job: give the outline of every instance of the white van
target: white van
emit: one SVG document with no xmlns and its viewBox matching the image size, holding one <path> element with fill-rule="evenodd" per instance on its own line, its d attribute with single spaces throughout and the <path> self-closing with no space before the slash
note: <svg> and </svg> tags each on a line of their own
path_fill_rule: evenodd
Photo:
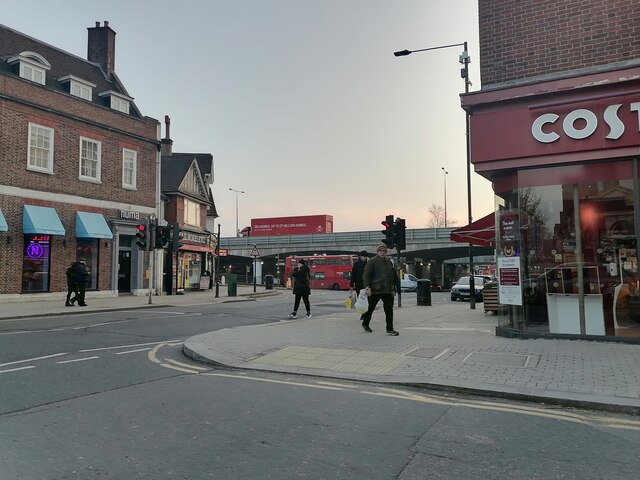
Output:
<svg viewBox="0 0 640 480">
<path fill-rule="evenodd" d="M 407 291 L 412 292 L 417 290 L 417 277 L 411 274 L 404 273 L 400 283 L 401 283 L 401 291 Z"/>
</svg>

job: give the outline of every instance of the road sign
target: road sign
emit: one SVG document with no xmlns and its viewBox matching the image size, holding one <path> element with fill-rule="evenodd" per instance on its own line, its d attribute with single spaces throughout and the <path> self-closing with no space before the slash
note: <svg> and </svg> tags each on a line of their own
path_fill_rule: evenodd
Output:
<svg viewBox="0 0 640 480">
<path fill-rule="evenodd" d="M 251 252 L 250 251 L 250 256 L 256 257 L 261 255 L 260 254 L 260 253 L 257 247 L 258 246 L 254 246 Z"/>
</svg>

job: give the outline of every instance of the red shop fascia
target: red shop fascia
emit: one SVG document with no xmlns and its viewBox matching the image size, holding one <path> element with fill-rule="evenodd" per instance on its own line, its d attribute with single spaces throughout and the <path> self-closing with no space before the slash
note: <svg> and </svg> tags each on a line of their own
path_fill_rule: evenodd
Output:
<svg viewBox="0 0 640 480">
<path fill-rule="evenodd" d="M 499 192 L 523 186 L 523 180 L 530 185 L 580 183 L 596 177 L 605 180 L 607 176 L 625 173 L 631 178 L 633 162 L 640 154 L 640 66 L 588 74 L 462 95 L 462 106 L 470 115 L 471 160 L 477 173 L 492 181 L 494 191 Z M 536 174 L 527 178 L 526 169 L 535 169 Z M 610 162 L 603 166 L 602 161 Z"/>
</svg>

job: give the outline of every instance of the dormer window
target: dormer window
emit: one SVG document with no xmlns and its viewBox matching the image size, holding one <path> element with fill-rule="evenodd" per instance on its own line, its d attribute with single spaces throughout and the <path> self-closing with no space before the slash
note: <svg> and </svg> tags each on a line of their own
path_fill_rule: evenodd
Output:
<svg viewBox="0 0 640 480">
<path fill-rule="evenodd" d="M 8 64 L 13 65 L 19 65 L 19 77 L 44 85 L 46 81 L 46 71 L 51 69 L 51 66 L 45 58 L 35 52 L 25 51 L 17 55 L 10 57 L 7 61 Z"/>
<path fill-rule="evenodd" d="M 60 83 L 66 84 L 69 93 L 74 96 L 82 98 L 89 101 L 92 101 L 93 89 L 97 86 L 94 84 L 68 74 L 67 76 L 58 79 Z"/>
<path fill-rule="evenodd" d="M 130 102 L 133 101 L 133 98 L 111 90 L 97 94 L 103 98 L 108 97 L 110 109 L 111 108 L 118 111 L 124 113 L 129 114 L 130 106 Z"/>
</svg>

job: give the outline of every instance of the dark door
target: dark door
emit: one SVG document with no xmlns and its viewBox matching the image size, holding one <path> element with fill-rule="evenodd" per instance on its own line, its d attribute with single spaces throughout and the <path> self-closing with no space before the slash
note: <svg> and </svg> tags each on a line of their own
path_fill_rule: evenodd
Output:
<svg viewBox="0 0 640 480">
<path fill-rule="evenodd" d="M 131 292 L 131 251 L 119 251 L 119 257 L 118 280 L 118 292 Z"/>
</svg>

